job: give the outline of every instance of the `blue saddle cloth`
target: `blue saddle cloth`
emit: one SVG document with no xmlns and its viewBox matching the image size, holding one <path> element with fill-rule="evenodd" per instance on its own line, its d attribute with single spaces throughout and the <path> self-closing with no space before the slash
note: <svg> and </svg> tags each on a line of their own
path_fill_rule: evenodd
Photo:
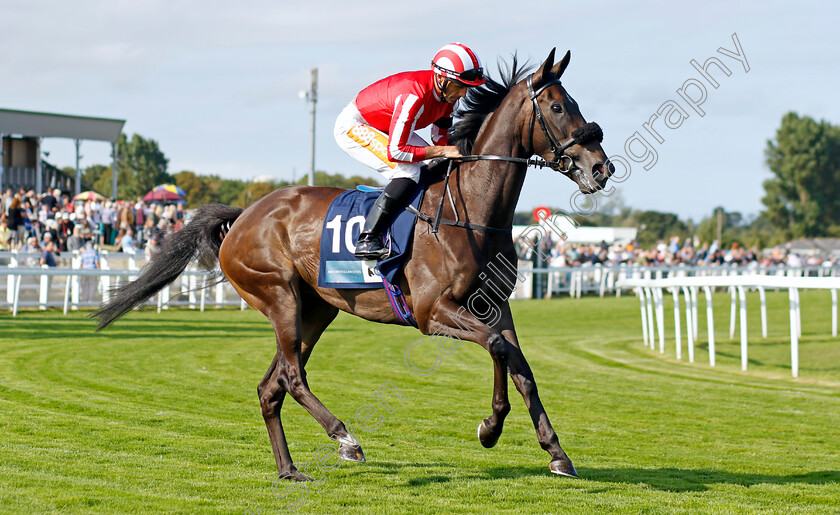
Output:
<svg viewBox="0 0 840 515">
<path fill-rule="evenodd" d="M 416 219 L 415 215 L 404 210 L 396 217 L 386 237 L 386 244 L 391 250 L 389 257 L 375 264 L 371 261 L 364 261 L 354 257 L 355 246 L 365 219 L 382 190 L 363 191 L 349 190 L 336 197 L 329 207 L 324 222 L 320 245 L 320 257 L 318 286 L 342 289 L 383 288 L 383 277 L 390 283 L 395 283 L 397 275 L 403 264 L 411 244 L 411 239 Z M 410 203 L 418 210 L 422 201 L 424 189 L 423 185 L 418 185 Z"/>
</svg>

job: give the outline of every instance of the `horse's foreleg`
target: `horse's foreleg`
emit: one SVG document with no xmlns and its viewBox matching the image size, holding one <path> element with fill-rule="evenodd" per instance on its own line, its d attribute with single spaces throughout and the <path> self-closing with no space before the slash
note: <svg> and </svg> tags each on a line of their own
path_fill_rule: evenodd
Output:
<svg viewBox="0 0 840 515">
<path fill-rule="evenodd" d="M 498 318 L 491 321 L 491 328 L 451 300 L 441 299 L 432 315 L 427 332 L 453 336 L 463 340 L 473 341 L 485 347 L 494 359 L 494 378 L 493 414 L 479 424 L 478 435 L 483 446 L 490 447 L 496 443 L 502 431 L 503 422 L 510 408 L 507 396 L 507 384 L 504 372 L 508 372 L 524 399 L 535 427 L 540 445 L 551 455 L 550 469 L 553 473 L 577 477 L 573 464 L 561 447 L 540 399 L 532 372 L 518 344 L 509 305 L 505 303 L 501 306 Z"/>
<path fill-rule="evenodd" d="M 505 303 L 501 308 L 502 314 L 500 325 L 503 335 L 510 344 L 508 364 L 510 375 L 516 387 L 523 397 L 535 427 L 540 445 L 545 450 L 551 455 L 550 470 L 554 473 L 567 476 L 579 477 L 571 461 L 561 447 L 557 436 L 550 422 L 540 399 L 532 371 L 520 348 L 516 335 L 509 304 Z"/>
<path fill-rule="evenodd" d="M 478 437 L 481 444 L 487 448 L 494 447 L 502 433 L 504 421 L 510 410 L 508 396 L 507 365 L 509 344 L 498 330 L 489 327 L 483 322 L 464 310 L 453 301 L 446 299 L 440 299 L 427 329 L 429 333 L 452 337 L 477 343 L 486 349 L 492 358 L 494 366 L 494 388 L 492 400 L 492 414 L 481 422 L 478 427 Z"/>
<path fill-rule="evenodd" d="M 480 443 L 486 448 L 490 448 L 496 445 L 502 433 L 505 419 L 510 410 L 510 406 L 508 398 L 508 384 L 506 372 L 507 368 L 507 350 L 495 348 L 489 349 L 494 365 L 494 389 L 492 403 L 493 413 L 479 424 L 477 432 Z M 500 346 L 505 344 L 503 339 Z"/>
</svg>

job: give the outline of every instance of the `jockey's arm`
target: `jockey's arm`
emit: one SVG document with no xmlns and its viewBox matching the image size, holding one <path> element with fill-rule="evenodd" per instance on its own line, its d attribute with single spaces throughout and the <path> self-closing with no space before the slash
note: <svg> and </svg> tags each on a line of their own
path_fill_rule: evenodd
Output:
<svg viewBox="0 0 840 515">
<path fill-rule="evenodd" d="M 462 157 L 460 153 L 456 147 L 448 145 L 448 136 L 447 131 L 452 125 L 452 118 L 448 116 L 441 118 L 431 125 L 431 138 L 433 145 L 425 148 L 426 158 L 429 159 L 441 157 L 452 158 Z"/>
<path fill-rule="evenodd" d="M 429 146 L 425 147 L 425 155 L 426 159 L 439 158 L 437 157 L 454 158 L 463 157 L 456 146 L 446 145 L 448 146 Z"/>
</svg>

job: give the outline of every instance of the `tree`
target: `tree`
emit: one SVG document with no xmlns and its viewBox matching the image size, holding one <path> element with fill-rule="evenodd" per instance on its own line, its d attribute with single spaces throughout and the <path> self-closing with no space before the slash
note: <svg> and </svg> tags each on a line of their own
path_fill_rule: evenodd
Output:
<svg viewBox="0 0 840 515">
<path fill-rule="evenodd" d="M 766 195 L 761 199 L 766 208 L 762 213 L 773 226 L 784 231 L 788 238 L 812 237 L 837 232 L 840 225 L 840 205 L 837 201 L 840 196 L 840 128 L 825 121 L 817 122 L 808 116 L 802 117 L 790 111 L 783 118 L 774 140 L 768 140 L 765 152 L 766 162 L 774 177 L 764 182 Z"/>
<path fill-rule="evenodd" d="M 209 182 L 206 177 L 202 177 L 191 171 L 184 170 L 174 175 L 175 184 L 183 190 L 184 190 L 187 202 L 187 207 L 193 208 L 202 204 L 216 202 Z"/>
<path fill-rule="evenodd" d="M 648 247 L 661 240 L 666 240 L 673 236 L 679 236 L 681 240 L 689 235 L 687 226 L 676 214 L 653 211 L 637 212 L 635 217 L 639 225 L 640 229 L 637 239 L 643 248 Z"/>
<path fill-rule="evenodd" d="M 364 185 L 379 186 L 378 182 L 374 179 L 369 178 L 356 175 L 348 178 L 340 174 L 331 174 L 321 171 L 315 171 L 315 186 L 327 186 L 348 189 L 353 189 L 360 185 Z M 297 181 L 297 184 L 305 185 L 309 180 L 305 177 Z"/>
<path fill-rule="evenodd" d="M 82 175 L 82 183 L 89 185 L 96 191 L 104 195 L 109 196 L 111 192 L 110 190 L 104 191 L 96 188 L 97 184 L 106 173 L 110 176 L 111 172 L 111 168 L 104 165 L 96 164 L 86 168 Z"/>
<path fill-rule="evenodd" d="M 173 177 L 167 173 L 168 160 L 160 149 L 156 141 L 134 134 L 129 142 L 125 134 L 121 134 L 117 145 L 119 158 L 118 163 L 118 197 L 126 199 L 141 197 L 157 185 L 174 181 Z M 110 176 L 107 181 L 110 185 Z"/>
<path fill-rule="evenodd" d="M 247 183 L 245 188 L 240 193 L 234 205 L 246 207 L 266 195 L 277 189 L 278 185 L 272 182 L 255 182 L 251 183 Z"/>
</svg>

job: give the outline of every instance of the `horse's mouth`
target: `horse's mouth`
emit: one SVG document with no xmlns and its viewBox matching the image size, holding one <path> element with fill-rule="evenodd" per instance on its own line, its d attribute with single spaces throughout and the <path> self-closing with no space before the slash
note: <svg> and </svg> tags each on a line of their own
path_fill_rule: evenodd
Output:
<svg viewBox="0 0 840 515">
<path fill-rule="evenodd" d="M 580 191 L 585 194 L 591 194 L 603 189 L 608 179 L 608 177 L 601 173 L 596 171 L 595 174 L 590 175 L 585 173 L 582 169 L 575 167 L 565 172 L 579 187 Z"/>
</svg>

